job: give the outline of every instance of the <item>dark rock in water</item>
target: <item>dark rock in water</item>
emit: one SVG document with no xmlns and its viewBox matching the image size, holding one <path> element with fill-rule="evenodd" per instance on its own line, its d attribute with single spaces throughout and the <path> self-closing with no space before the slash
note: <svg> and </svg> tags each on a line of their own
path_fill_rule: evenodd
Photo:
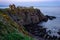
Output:
<svg viewBox="0 0 60 40">
<path fill-rule="evenodd" d="M 49 29 L 47 33 L 51 34 L 51 29 L 50 31 Z"/>
<path fill-rule="evenodd" d="M 50 35 L 48 39 L 48 40 L 52 40 L 53 39 Z"/>
<path fill-rule="evenodd" d="M 57 33 L 60 35 L 60 28 Z"/>
<path fill-rule="evenodd" d="M 47 39 L 49 35 L 46 34 L 45 39 Z"/>
<path fill-rule="evenodd" d="M 47 18 L 51 20 L 56 19 L 56 17 L 54 16 L 50 16 L 46 15 Z"/>
<path fill-rule="evenodd" d="M 53 38 L 54 40 L 57 39 L 57 36 L 53 36 Z"/>
<path fill-rule="evenodd" d="M 46 17 L 42 20 L 45 22 L 49 21 L 48 20 L 48 18 Z"/>
<path fill-rule="evenodd" d="M 60 36 L 60 32 L 56 32 L 59 34 Z"/>
<path fill-rule="evenodd" d="M 45 34 L 44 33 L 40 33 L 38 36 L 43 38 Z"/>
<path fill-rule="evenodd" d="M 60 40 L 60 37 L 57 39 Z"/>
</svg>

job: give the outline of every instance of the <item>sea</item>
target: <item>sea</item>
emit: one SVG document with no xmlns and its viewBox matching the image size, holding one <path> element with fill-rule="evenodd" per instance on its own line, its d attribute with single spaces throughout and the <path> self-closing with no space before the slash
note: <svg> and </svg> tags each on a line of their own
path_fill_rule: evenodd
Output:
<svg viewBox="0 0 60 40">
<path fill-rule="evenodd" d="M 37 25 L 40 25 L 44 27 L 44 28 L 48 28 L 46 30 L 50 36 L 55 36 L 60 37 L 60 35 L 56 32 L 59 32 L 60 30 L 60 7 L 35 7 L 41 10 L 40 11 L 45 15 L 53 16 L 57 17 L 55 18 L 57 19 L 49 20 L 46 22 L 44 22 Z M 49 29 L 51 32 L 52 33 L 49 33 Z"/>
<path fill-rule="evenodd" d="M 46 21 L 48 22 L 43 22 L 37 25 L 43 26 L 44 28 L 48 28 L 46 30 L 50 36 L 55 36 L 60 37 L 60 35 L 56 32 L 60 31 L 60 7 L 33 7 L 36 8 L 40 9 L 40 10 L 44 15 L 55 16 L 57 18 L 55 19 Z M 50 29 L 51 33 L 48 32 Z M 7 8 L 8 7 L 4 7 L 2 8 Z M 3 7 L 0 7 L 1 8 Z"/>
</svg>

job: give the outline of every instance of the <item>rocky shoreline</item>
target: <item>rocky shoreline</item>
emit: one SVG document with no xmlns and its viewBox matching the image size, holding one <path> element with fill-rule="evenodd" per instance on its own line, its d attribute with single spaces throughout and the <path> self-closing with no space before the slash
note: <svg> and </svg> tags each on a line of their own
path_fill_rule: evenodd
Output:
<svg viewBox="0 0 60 40">
<path fill-rule="evenodd" d="M 47 34 L 46 29 L 46 28 L 41 27 L 43 26 L 38 26 L 38 23 L 43 22 L 47 22 L 48 20 L 52 20 L 57 18 L 55 16 L 51 16 L 45 15 L 38 9 L 36 7 L 36 9 L 32 7 L 17 7 L 13 4 L 14 5 L 9 5 L 9 7 L 6 11 L 5 13 L 14 21 L 18 24 L 24 26 L 25 29 L 24 30 L 30 33 L 31 35 L 32 33 L 32 37 L 33 36 L 47 40 L 59 40 L 60 38 L 60 37 L 58 38 L 55 36 L 51 37 L 51 36 Z M 40 40 L 40 39 L 39 38 L 39 40 Z"/>
<path fill-rule="evenodd" d="M 24 25 L 26 31 L 28 31 L 31 35 L 32 33 L 32 36 L 40 40 L 60 40 L 60 37 L 55 36 L 51 36 L 46 32 L 46 28 L 43 28 L 43 26 L 39 26 L 36 24 L 32 24 L 28 25 Z"/>
</svg>

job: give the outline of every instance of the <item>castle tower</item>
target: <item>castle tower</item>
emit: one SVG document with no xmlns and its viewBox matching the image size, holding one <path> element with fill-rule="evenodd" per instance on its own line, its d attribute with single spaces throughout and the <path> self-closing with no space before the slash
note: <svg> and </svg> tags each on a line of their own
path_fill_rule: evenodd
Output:
<svg viewBox="0 0 60 40">
<path fill-rule="evenodd" d="M 13 5 L 9 5 L 10 9 L 10 10 L 14 10 L 16 8 L 14 4 Z"/>
</svg>

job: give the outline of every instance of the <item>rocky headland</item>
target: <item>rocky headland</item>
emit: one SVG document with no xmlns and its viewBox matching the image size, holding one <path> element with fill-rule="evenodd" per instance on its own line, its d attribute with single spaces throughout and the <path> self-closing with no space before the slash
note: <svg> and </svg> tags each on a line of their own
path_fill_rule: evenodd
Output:
<svg viewBox="0 0 60 40">
<path fill-rule="evenodd" d="M 8 13 L 6 14 L 10 15 L 11 18 L 14 18 L 12 19 L 23 25 L 27 25 L 32 23 L 35 24 L 33 23 L 38 23 L 42 21 L 47 21 L 48 19 L 39 9 L 31 7 L 16 7 L 14 4 L 9 6 L 9 10 L 7 10 Z"/>
<path fill-rule="evenodd" d="M 17 27 L 19 32 L 22 32 L 27 35 L 32 36 L 39 36 L 37 37 L 41 39 L 38 40 L 42 39 L 40 40 L 46 39 L 53 40 L 51 39 L 55 40 L 55 38 L 58 39 L 57 37 L 54 37 L 54 38 L 48 35 L 46 31 L 46 28 L 44 28 L 41 26 L 36 25 L 41 22 L 47 22 L 49 18 L 51 20 L 56 18 L 57 17 L 45 15 L 40 11 L 41 10 L 33 7 L 23 7 L 19 6 L 17 7 L 13 4 L 14 5 L 9 5 L 9 8 L 4 9 L 0 10 L 2 13 L 3 11 L 3 15 L 4 19 L 10 23 L 9 21 L 11 20 L 15 22 L 11 24 L 14 24 L 15 23 L 19 25 L 19 27 L 15 26 Z M 7 15 L 9 16 L 6 16 Z"/>
</svg>

